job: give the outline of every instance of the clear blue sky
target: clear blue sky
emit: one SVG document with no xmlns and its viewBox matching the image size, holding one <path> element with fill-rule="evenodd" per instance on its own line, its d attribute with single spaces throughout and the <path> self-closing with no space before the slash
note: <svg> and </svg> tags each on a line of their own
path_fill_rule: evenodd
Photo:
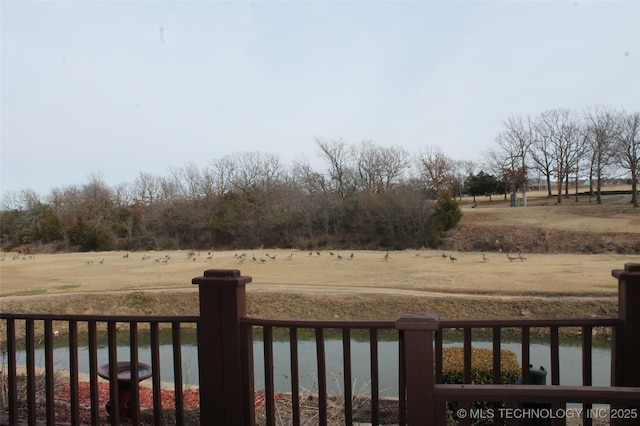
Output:
<svg viewBox="0 0 640 426">
<path fill-rule="evenodd" d="M 584 109 L 595 104 L 640 111 L 640 2 L 544 2 L 322 1 L 188 2 L 176 1 L 42 2 L 1 1 L 1 182 L 2 192 L 29 188 L 46 195 L 55 187 L 86 183 L 90 174 L 100 172 L 107 184 L 132 183 L 140 171 L 167 176 L 169 168 L 192 163 L 204 168 L 212 159 L 247 150 L 280 155 L 285 166 L 302 157 L 318 161 L 314 138 L 339 139 L 353 144 L 367 139 L 381 146 L 401 146 L 412 152 L 437 144 L 453 159 L 477 161 L 493 143 L 505 119 L 512 115 L 537 114 L 552 108 Z"/>
</svg>

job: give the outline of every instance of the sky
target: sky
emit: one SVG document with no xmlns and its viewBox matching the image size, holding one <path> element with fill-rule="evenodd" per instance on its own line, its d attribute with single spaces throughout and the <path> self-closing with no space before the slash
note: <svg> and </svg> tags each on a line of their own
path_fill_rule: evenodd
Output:
<svg viewBox="0 0 640 426">
<path fill-rule="evenodd" d="M 636 112 L 640 110 L 640 2 L 478 1 L 153 1 L 1 1 L 0 126 L 0 189 L 3 193 L 30 189 L 44 196 L 56 188 L 85 184 L 98 173 L 108 186 L 132 183 L 141 172 L 168 177 L 170 169 L 193 164 L 203 169 L 216 159 L 242 152 L 277 154 L 286 166 L 305 159 L 321 170 L 322 165 L 315 140 L 340 140 L 353 145 L 365 140 L 384 147 L 400 146 L 415 154 L 430 146 L 439 146 L 451 159 L 481 161 L 510 116 L 537 115 L 549 109 L 568 108 L 579 112 L 597 104 Z"/>
</svg>

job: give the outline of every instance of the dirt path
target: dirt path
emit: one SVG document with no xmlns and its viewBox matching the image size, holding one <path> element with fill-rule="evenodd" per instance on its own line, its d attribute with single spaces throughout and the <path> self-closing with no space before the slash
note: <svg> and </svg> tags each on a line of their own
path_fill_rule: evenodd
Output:
<svg viewBox="0 0 640 426">
<path fill-rule="evenodd" d="M 610 301 L 618 299 L 616 295 L 577 295 L 555 294 L 550 295 L 502 294 L 445 292 L 413 290 L 351 286 L 347 288 L 336 286 L 319 286 L 297 285 L 272 284 L 261 286 L 255 286 L 250 289 L 250 293 L 258 293 L 262 292 L 275 293 L 284 293 L 314 295 L 352 296 L 353 295 L 383 295 L 406 296 L 424 297 L 433 298 L 492 300 L 547 300 L 551 299 L 558 300 L 579 300 L 583 299 L 593 301 Z"/>
<path fill-rule="evenodd" d="M 340 287 L 342 286 L 281 284 L 263 284 L 261 285 L 251 285 L 248 290 L 248 294 L 271 293 L 282 293 L 312 295 L 323 295 L 342 296 L 346 297 L 356 295 L 383 295 L 406 296 L 459 299 L 520 300 L 576 300 L 585 299 L 593 301 L 609 301 L 614 300 L 618 297 L 613 294 L 602 293 L 596 294 L 552 294 L 542 295 L 520 294 L 501 294 L 470 292 L 466 293 L 423 290 L 411 290 L 392 288 L 358 286 Z M 29 296 L 4 296 L 1 300 L 5 302 L 12 302 L 50 298 L 58 298 L 82 295 L 86 296 L 92 293 L 102 295 L 119 295 L 131 293 L 131 290 L 109 290 L 111 291 L 87 292 L 70 292 L 62 294 L 37 295 Z M 146 288 L 139 293 L 197 293 L 197 288 Z"/>
</svg>

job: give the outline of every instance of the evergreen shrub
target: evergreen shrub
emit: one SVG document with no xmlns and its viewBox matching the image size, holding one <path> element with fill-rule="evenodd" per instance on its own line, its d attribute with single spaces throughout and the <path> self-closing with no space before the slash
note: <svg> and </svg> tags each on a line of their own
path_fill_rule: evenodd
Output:
<svg viewBox="0 0 640 426">
<path fill-rule="evenodd" d="M 472 384 L 493 384 L 493 351 L 490 349 L 478 348 L 472 348 L 472 375 L 471 380 Z M 463 384 L 464 349 L 461 347 L 448 347 L 443 349 L 443 382 L 447 384 Z M 521 373 L 521 369 L 515 353 L 508 350 L 501 350 L 501 378 L 503 384 L 517 384 Z"/>
<path fill-rule="evenodd" d="M 493 353 L 492 349 L 472 348 L 471 365 L 471 384 L 493 384 Z M 443 361 L 442 365 L 443 383 L 448 384 L 462 384 L 464 371 L 464 347 L 448 347 L 443 349 Z M 501 350 L 501 378 L 502 384 L 517 384 L 521 371 L 516 354 L 508 350 Z M 457 424 L 460 419 L 457 415 L 458 405 L 456 401 L 449 401 L 447 405 L 448 424 Z M 471 409 L 477 412 L 486 412 L 494 407 L 493 402 L 475 401 L 471 405 Z M 487 415 L 485 419 L 472 419 L 472 425 L 491 425 L 493 421 Z"/>
</svg>

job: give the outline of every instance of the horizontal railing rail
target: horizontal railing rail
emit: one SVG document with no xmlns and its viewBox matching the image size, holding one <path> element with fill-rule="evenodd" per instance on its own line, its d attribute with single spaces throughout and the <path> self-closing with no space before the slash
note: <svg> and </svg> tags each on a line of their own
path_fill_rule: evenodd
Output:
<svg viewBox="0 0 640 426">
<path fill-rule="evenodd" d="M 21 319 L 61 321 L 70 321 L 87 322 L 92 321 L 104 323 L 115 321 L 116 322 L 127 322 L 148 323 L 152 322 L 161 323 L 169 323 L 177 321 L 188 323 L 197 323 L 199 319 L 199 315 L 118 315 L 90 314 L 62 314 L 40 313 L 18 313 L 0 312 L 0 319 Z"/>
<path fill-rule="evenodd" d="M 444 319 L 440 320 L 441 328 L 463 328 L 467 327 L 480 328 L 490 328 L 494 327 L 513 328 L 529 327 L 534 328 L 538 327 L 543 328 L 554 327 L 580 327 L 584 326 L 595 327 L 614 327 L 619 325 L 623 322 L 617 317 L 580 317 L 558 318 L 551 317 L 549 318 L 503 318 L 495 319 L 491 318 L 485 319 Z"/>
<path fill-rule="evenodd" d="M 307 328 L 311 329 L 315 328 L 340 329 L 346 328 L 357 329 L 395 329 L 395 320 L 327 320 L 287 319 L 278 319 L 250 316 L 245 316 L 240 319 L 241 324 L 247 326 L 267 326 L 288 328 L 289 327 Z"/>
<path fill-rule="evenodd" d="M 640 405 L 640 393 L 637 388 L 596 386 L 565 386 L 509 385 L 436 384 L 435 389 L 435 399 L 441 401 L 488 401 L 540 403 L 557 403 L 578 402 L 611 404 Z"/>
</svg>

